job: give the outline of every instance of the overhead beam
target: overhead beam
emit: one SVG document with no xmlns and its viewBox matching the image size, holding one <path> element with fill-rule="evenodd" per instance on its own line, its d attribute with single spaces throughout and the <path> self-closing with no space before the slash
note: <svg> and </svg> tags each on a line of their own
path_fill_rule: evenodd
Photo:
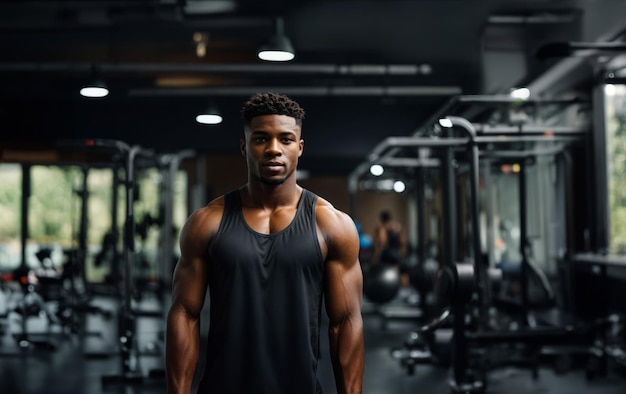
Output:
<svg viewBox="0 0 626 394">
<path fill-rule="evenodd" d="M 263 90 L 272 89 L 288 95 L 299 96 L 410 96 L 451 96 L 460 94 L 462 90 L 459 86 L 338 86 L 287 86 L 273 87 L 248 86 L 244 87 L 220 87 L 198 88 L 138 88 L 129 90 L 129 97 L 158 97 L 181 96 L 235 96 L 250 95 Z"/>
<path fill-rule="evenodd" d="M 417 64 L 308 64 L 269 64 L 263 63 L 253 64 L 237 63 L 219 64 L 195 63 L 156 63 L 152 62 L 148 63 L 129 62 L 117 63 L 103 62 L 105 63 L 96 63 L 102 73 L 117 72 L 121 73 L 136 72 L 198 72 L 231 73 L 280 74 L 314 74 L 344 76 L 414 76 L 426 74 L 425 69 Z M 0 62 L 0 72 L 90 72 L 95 63 L 87 62 Z"/>
</svg>

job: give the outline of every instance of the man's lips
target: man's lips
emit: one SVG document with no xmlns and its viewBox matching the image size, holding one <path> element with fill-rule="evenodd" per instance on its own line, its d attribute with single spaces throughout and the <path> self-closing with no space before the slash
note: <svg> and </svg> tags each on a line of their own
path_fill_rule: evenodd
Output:
<svg viewBox="0 0 626 394">
<path fill-rule="evenodd" d="M 284 166 L 285 165 L 279 162 L 265 162 L 267 163 L 263 163 L 262 167 L 270 171 L 280 171 Z"/>
</svg>

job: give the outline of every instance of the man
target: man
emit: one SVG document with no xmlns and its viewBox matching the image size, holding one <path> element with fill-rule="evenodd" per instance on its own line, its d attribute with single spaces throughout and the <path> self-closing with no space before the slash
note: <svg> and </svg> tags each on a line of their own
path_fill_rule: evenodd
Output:
<svg viewBox="0 0 626 394">
<path fill-rule="evenodd" d="M 375 230 L 374 245 L 374 252 L 372 261 L 373 265 L 382 262 L 393 264 L 400 264 L 402 260 L 406 257 L 407 249 L 407 238 L 403 226 L 397 221 L 393 219 L 389 211 L 384 210 L 380 212 L 379 216 L 380 224 Z"/>
<path fill-rule="evenodd" d="M 399 297 L 404 300 L 413 294 L 410 283 L 410 279 L 405 260 L 407 256 L 408 243 L 406 233 L 403 226 L 397 221 L 393 219 L 391 213 L 386 210 L 382 210 L 379 215 L 380 225 L 375 229 L 372 258 L 370 262 L 372 266 L 380 263 L 393 265 L 399 270 L 401 285 Z"/>
<path fill-rule="evenodd" d="M 361 314 L 362 275 L 358 259 L 359 239 L 353 220 L 326 201 L 296 184 L 295 173 L 304 145 L 300 135 L 304 110 L 288 97 L 273 93 L 253 95 L 241 108 L 245 126 L 240 148 L 248 167 L 248 181 L 241 188 L 216 199 L 190 216 L 181 233 L 181 257 L 174 272 L 172 302 L 167 323 L 166 367 L 169 393 L 189 393 L 199 357 L 199 318 L 207 288 L 210 296 L 210 324 L 204 375 L 199 384 L 199 393 L 320 393 L 321 389 L 316 377 L 319 355 L 320 318 L 323 298 L 329 318 L 330 353 L 338 393 L 361 393 L 364 362 L 363 326 Z"/>
</svg>

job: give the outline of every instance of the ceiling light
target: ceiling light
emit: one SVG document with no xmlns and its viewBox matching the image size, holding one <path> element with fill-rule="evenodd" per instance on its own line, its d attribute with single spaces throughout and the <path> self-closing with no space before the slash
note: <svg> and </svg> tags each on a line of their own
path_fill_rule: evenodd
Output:
<svg viewBox="0 0 626 394">
<path fill-rule="evenodd" d="M 405 183 L 402 181 L 398 180 L 393 183 L 393 190 L 398 193 L 401 193 L 405 191 L 406 187 Z"/>
<path fill-rule="evenodd" d="M 217 114 L 198 114 L 196 117 L 196 121 L 199 123 L 203 124 L 207 124 L 211 125 L 220 124 L 223 120 L 222 116 Z"/>
<path fill-rule="evenodd" d="M 199 32 L 197 32 L 193 34 L 193 41 L 195 42 L 196 46 L 196 53 L 197 57 L 201 58 L 205 56 L 206 56 L 207 49 L 208 43 L 208 34 Z"/>
<path fill-rule="evenodd" d="M 375 164 L 370 167 L 370 173 L 375 176 L 379 176 L 383 174 L 384 170 L 384 169 L 381 165 L 377 164 Z"/>
<path fill-rule="evenodd" d="M 517 99 L 526 100 L 530 97 L 530 90 L 527 88 L 515 88 L 510 91 L 510 96 Z"/>
<path fill-rule="evenodd" d="M 210 103 L 206 110 L 202 111 L 201 113 L 196 116 L 196 120 L 198 123 L 211 125 L 220 124 L 223 120 L 222 116 L 217 108 L 214 103 Z"/>
<path fill-rule="evenodd" d="M 447 118 L 441 118 L 443 119 L 439 119 L 439 125 L 445 128 L 450 128 L 453 126 L 451 120 Z"/>
<path fill-rule="evenodd" d="M 616 89 L 615 85 L 611 84 L 606 84 L 604 88 L 605 94 L 608 96 L 615 96 Z"/>
<path fill-rule="evenodd" d="M 107 96 L 109 93 L 107 86 L 100 76 L 97 67 L 93 66 L 90 78 L 88 82 L 81 88 L 80 93 L 82 96 L 92 98 L 99 98 Z"/>
<path fill-rule="evenodd" d="M 285 36 L 283 30 L 283 22 L 282 18 L 276 18 L 275 27 L 276 28 L 275 35 L 264 45 L 259 49 L 258 56 L 261 60 L 270 61 L 291 61 L 295 56 L 295 52 L 288 37 Z"/>
</svg>

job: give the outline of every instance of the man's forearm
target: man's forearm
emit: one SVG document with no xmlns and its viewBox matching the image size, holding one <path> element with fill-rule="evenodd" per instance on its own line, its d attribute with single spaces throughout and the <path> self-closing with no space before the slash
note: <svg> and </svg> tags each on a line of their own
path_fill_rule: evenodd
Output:
<svg viewBox="0 0 626 394">
<path fill-rule="evenodd" d="M 363 323 L 360 314 L 345 319 L 329 328 L 329 334 L 331 355 L 337 390 L 338 394 L 348 393 L 351 394 L 358 394 L 362 393 L 362 385 L 364 361 Z"/>
<path fill-rule="evenodd" d="M 168 317 L 166 342 L 166 360 L 167 388 L 169 394 L 190 393 L 195 372 L 198 364 L 199 344 L 199 321 L 190 319 L 184 313 L 177 311 L 171 311 Z"/>
</svg>

